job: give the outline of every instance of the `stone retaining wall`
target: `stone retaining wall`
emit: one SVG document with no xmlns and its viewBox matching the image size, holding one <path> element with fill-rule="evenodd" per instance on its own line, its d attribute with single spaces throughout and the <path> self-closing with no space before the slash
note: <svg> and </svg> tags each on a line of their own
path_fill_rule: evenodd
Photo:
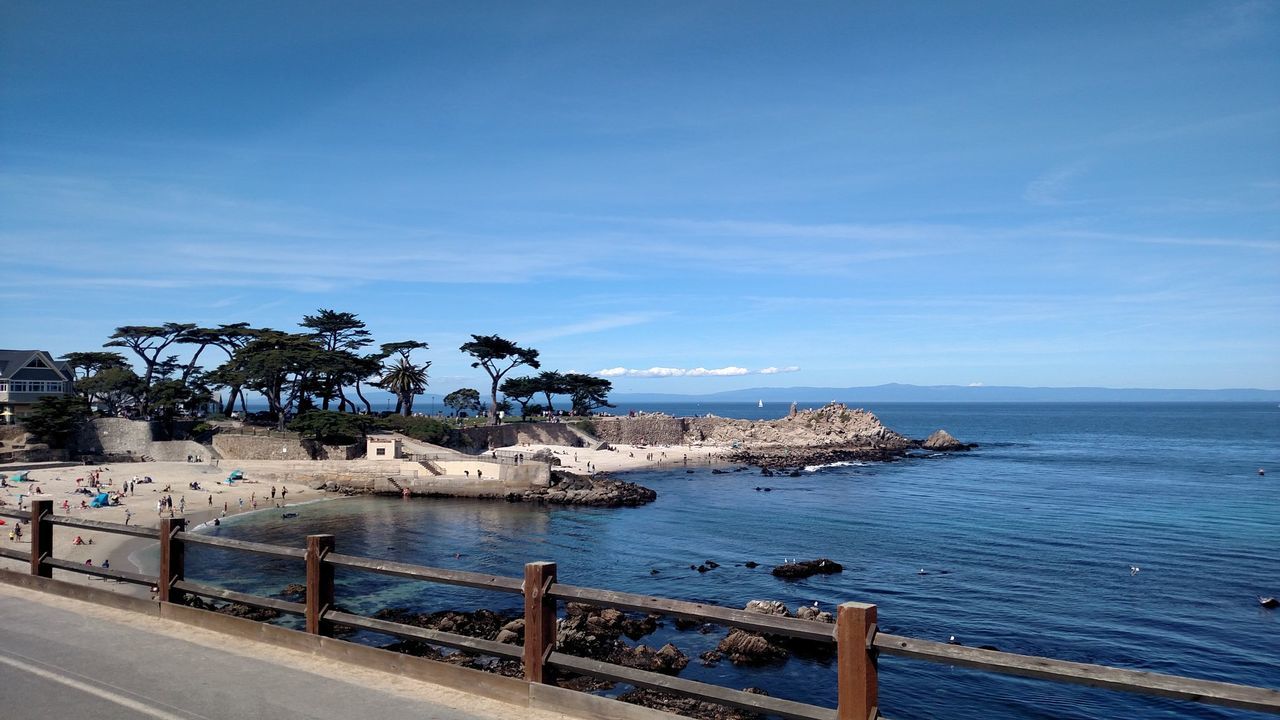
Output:
<svg viewBox="0 0 1280 720">
<path fill-rule="evenodd" d="M 69 444 L 69 452 L 72 456 L 85 455 L 128 456 L 140 459 L 147 458 L 158 461 L 185 461 L 188 456 L 200 456 L 207 460 L 217 454 L 208 447 L 189 440 L 155 440 L 158 428 L 156 423 L 120 418 L 95 418 L 81 425 Z"/>
<path fill-rule="evenodd" d="M 592 422 L 596 430 L 595 435 L 602 440 L 612 443 L 638 445 L 678 445 L 690 442 L 691 430 L 698 426 L 716 420 L 700 418 L 680 418 L 658 415 L 621 418 L 593 418 Z M 705 437 L 700 427 L 698 432 L 694 435 L 699 442 Z"/>
<path fill-rule="evenodd" d="M 510 423 L 502 425 L 474 427 L 462 429 L 459 433 L 465 443 L 472 448 L 483 450 L 496 447 L 503 447 L 522 444 L 540 444 L 579 447 L 584 445 L 582 438 L 567 425 L 560 423 Z"/>
</svg>

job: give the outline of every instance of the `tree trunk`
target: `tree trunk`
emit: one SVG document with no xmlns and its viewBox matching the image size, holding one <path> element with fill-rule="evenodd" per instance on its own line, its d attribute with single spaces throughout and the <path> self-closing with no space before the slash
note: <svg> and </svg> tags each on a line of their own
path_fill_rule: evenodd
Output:
<svg viewBox="0 0 1280 720">
<path fill-rule="evenodd" d="M 227 401 L 220 409 L 221 414 L 229 416 L 234 411 L 236 399 L 240 392 L 240 387 L 232 385 L 234 386 L 229 386 L 228 393 L 228 397 Z"/>
<path fill-rule="evenodd" d="M 493 426 L 498 425 L 497 406 L 497 398 L 499 381 L 500 377 L 494 376 L 491 388 L 491 403 L 488 409 L 488 425 Z"/>
<path fill-rule="evenodd" d="M 373 412 L 371 404 L 367 398 L 362 393 L 361 383 L 358 379 L 354 386 L 355 391 L 360 400 L 365 404 L 367 415 L 373 415 Z"/>
</svg>

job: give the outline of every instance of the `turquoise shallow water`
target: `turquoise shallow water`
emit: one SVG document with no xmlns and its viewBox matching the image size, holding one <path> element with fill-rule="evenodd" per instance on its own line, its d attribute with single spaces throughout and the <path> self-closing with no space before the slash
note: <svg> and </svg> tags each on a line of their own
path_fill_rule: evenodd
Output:
<svg viewBox="0 0 1280 720">
<path fill-rule="evenodd" d="M 964 405 L 887 404 L 869 407 L 897 431 L 919 438 L 940 427 L 982 447 L 970 453 L 821 469 L 797 478 L 763 478 L 753 471 L 714 476 L 706 469 L 635 473 L 630 477 L 659 491 L 658 502 L 639 509 L 551 509 L 491 501 L 361 498 L 305 506 L 296 520 L 265 512 L 234 519 L 216 530 L 225 536 L 301 545 L 307 533 L 335 533 L 341 552 L 515 576 L 527 560 L 554 560 L 568 583 L 739 606 L 756 597 L 830 608 L 848 599 L 877 603 L 885 631 L 939 640 L 953 635 L 970 645 L 1280 688 L 1280 613 L 1260 608 L 1256 596 L 1280 593 L 1280 408 L 1264 404 Z M 881 664 L 881 710 L 891 717 L 958 718 L 1251 717 L 1243 713 L 885 658 Z M 754 670 L 702 666 L 695 658 L 724 634 L 679 633 L 667 625 L 643 643 L 673 642 L 694 659 L 682 675 L 738 687 L 761 686 L 775 696 L 833 705 L 834 668 L 828 659 L 794 657 L 783 666 Z M 339 575 L 339 603 L 364 613 L 391 606 L 435 609 L 516 608 L 508 596 L 359 575 Z M 269 594 L 302 577 L 301 566 L 194 547 L 188 562 L 194 579 Z M 845 563 L 844 573 L 797 582 L 780 582 L 767 572 L 784 557 L 823 557 Z M 664 406 L 668 412 L 751 417 L 785 412 L 785 407 Z M 688 566 L 711 559 L 723 566 L 701 575 Z M 753 571 L 740 565 L 749 559 L 763 564 Z"/>
</svg>

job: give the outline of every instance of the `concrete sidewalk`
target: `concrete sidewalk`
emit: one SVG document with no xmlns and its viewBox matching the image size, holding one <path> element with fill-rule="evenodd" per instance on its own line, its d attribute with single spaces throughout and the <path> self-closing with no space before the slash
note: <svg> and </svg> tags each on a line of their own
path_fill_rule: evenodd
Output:
<svg viewBox="0 0 1280 720">
<path fill-rule="evenodd" d="M 419 718 L 437 720 L 489 720 L 518 717 L 533 720 L 569 720 L 570 716 L 516 706 L 446 688 L 266 644 L 236 638 L 160 618 L 105 607 L 22 588 L 0 585 L 0 703 L 8 717 L 67 717 L 112 720 L 147 718 L 166 720 L 233 718 L 273 720 L 363 720 L 367 718 Z"/>
</svg>

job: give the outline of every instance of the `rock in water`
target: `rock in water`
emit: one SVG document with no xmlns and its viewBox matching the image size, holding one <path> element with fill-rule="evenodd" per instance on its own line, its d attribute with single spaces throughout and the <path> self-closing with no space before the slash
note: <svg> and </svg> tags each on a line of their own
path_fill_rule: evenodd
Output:
<svg viewBox="0 0 1280 720">
<path fill-rule="evenodd" d="M 752 600 L 745 605 L 744 610 L 768 615 L 775 615 L 785 617 L 790 617 L 791 615 L 786 605 L 780 601 L 772 600 Z"/>
<path fill-rule="evenodd" d="M 719 644 L 716 649 L 736 665 L 759 665 L 785 661 L 790 654 L 787 649 L 765 637 L 739 629 L 733 629 Z"/>
<path fill-rule="evenodd" d="M 971 446 L 959 441 L 951 435 L 946 430 L 938 429 L 922 442 L 921 448 L 937 451 L 960 451 L 969 450 Z"/>
<path fill-rule="evenodd" d="M 774 567 L 772 575 L 785 579 L 800 579 L 809 577 L 816 574 L 830 574 L 842 572 L 843 566 L 835 561 L 823 558 L 813 560 L 788 563 Z"/>
</svg>

